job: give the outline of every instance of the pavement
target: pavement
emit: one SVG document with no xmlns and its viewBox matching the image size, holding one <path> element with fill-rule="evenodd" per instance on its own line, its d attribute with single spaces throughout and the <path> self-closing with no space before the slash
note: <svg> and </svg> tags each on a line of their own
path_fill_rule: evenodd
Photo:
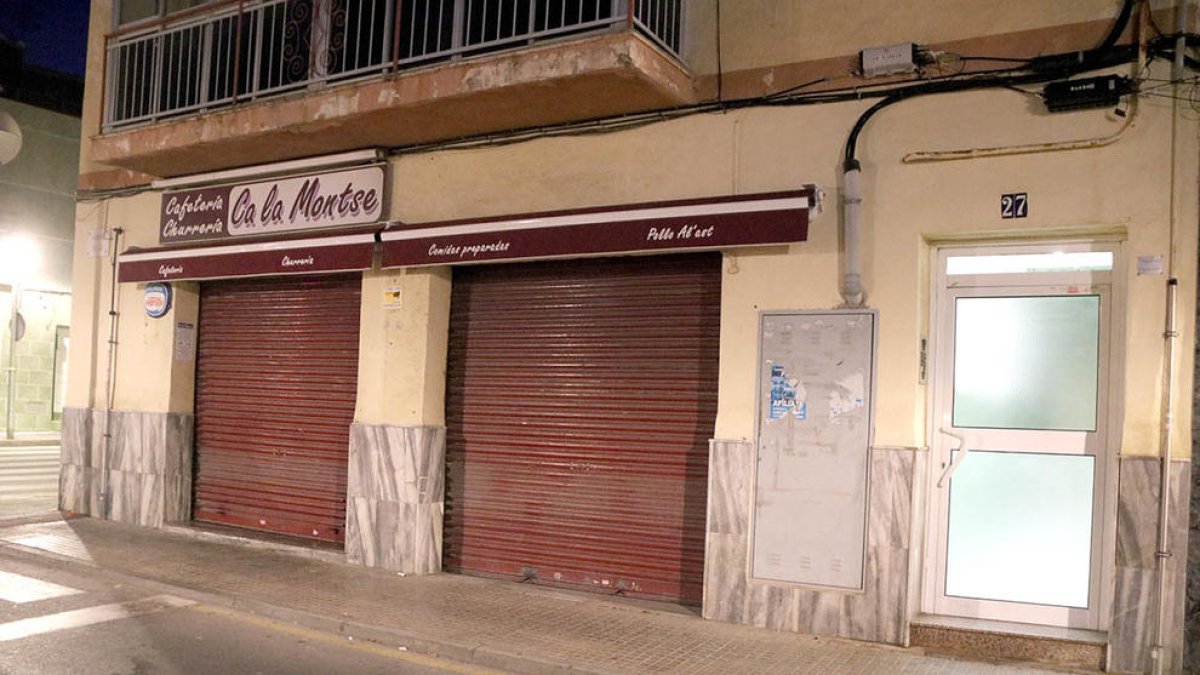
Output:
<svg viewBox="0 0 1200 675">
<path fill-rule="evenodd" d="M 115 583 L 128 583 L 199 603 L 249 613 L 352 640 L 449 659 L 474 666 L 518 673 L 847 673 L 1005 675 L 1062 672 L 1029 664 L 973 662 L 926 654 L 919 650 L 780 632 L 703 620 L 690 608 L 450 574 L 408 576 L 336 562 L 338 553 L 184 529 L 156 530 L 83 517 L 65 518 L 55 513 L 0 522 L 0 565 L 35 564 L 65 571 L 84 570 Z"/>
</svg>

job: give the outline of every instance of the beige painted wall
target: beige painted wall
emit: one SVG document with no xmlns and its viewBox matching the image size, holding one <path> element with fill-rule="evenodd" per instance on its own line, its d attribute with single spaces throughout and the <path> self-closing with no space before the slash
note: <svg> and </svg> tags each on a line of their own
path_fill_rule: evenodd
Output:
<svg viewBox="0 0 1200 675">
<path fill-rule="evenodd" d="M 445 424 L 444 400 L 451 278 L 449 268 L 424 268 L 411 270 L 385 270 L 364 273 L 357 403 L 355 421 L 378 424 L 440 426 Z"/>
<path fill-rule="evenodd" d="M 115 366 L 110 379 L 108 351 L 109 313 L 112 283 L 111 254 L 115 229 L 122 229 L 119 240 L 120 251 L 132 246 L 156 246 L 159 214 L 159 195 L 145 192 L 137 196 L 79 203 L 77 212 L 72 323 L 72 344 L 66 405 L 74 407 L 105 407 L 109 401 L 108 388 L 113 387 L 112 405 L 114 409 L 150 412 L 192 412 L 194 391 L 194 361 L 174 359 L 175 332 L 178 321 L 195 325 L 198 317 L 198 284 L 174 283 L 173 309 L 159 320 L 148 317 L 143 308 L 144 284 L 119 284 L 115 307 L 118 327 Z M 91 255 L 88 242 L 95 237 L 93 229 L 101 233 L 98 256 Z"/>
<path fill-rule="evenodd" d="M 859 155 L 864 165 L 864 270 L 870 305 L 881 309 L 877 444 L 925 446 L 925 388 L 918 384 L 919 337 L 926 331 L 928 283 L 924 236 L 1014 238 L 1055 232 L 1108 232 L 1118 225 L 1128 230 L 1122 273 L 1128 298 L 1124 360 L 1115 371 L 1125 377 L 1123 453 L 1156 454 L 1158 445 L 1165 277 L 1139 277 L 1134 273 L 1137 255 L 1170 255 L 1172 147 L 1178 148 L 1174 271 L 1181 283 L 1182 345 L 1191 345 L 1197 188 L 1183 177 L 1197 175 L 1197 124 L 1183 120 L 1178 138 L 1172 136 L 1171 106 L 1162 99 L 1145 99 L 1132 127 L 1120 141 L 1106 148 L 920 165 L 903 165 L 901 158 L 910 151 L 1072 140 L 1115 133 L 1123 121 L 1105 110 L 1053 115 L 1037 111 L 1026 97 L 1004 90 L 915 99 L 880 113 L 861 138 Z M 508 147 L 410 156 L 396 162 L 396 216 L 409 222 L 707 195 L 767 191 L 815 181 L 828 190 L 827 211 L 813 221 L 809 241 L 792 247 L 730 253 L 725 274 L 718 438 L 747 438 L 753 435 L 756 313 L 760 309 L 833 307 L 838 304 L 837 168 L 846 135 L 865 102 L 754 111 L 698 116 L 608 136 L 544 140 Z M 1022 191 L 1030 193 L 1031 215 L 1017 227 L 999 218 L 999 194 Z M 1180 402 L 1190 393 L 1191 350 L 1181 349 L 1177 391 Z M 1186 421 L 1177 418 L 1177 451 L 1186 453 Z"/>
<path fill-rule="evenodd" d="M 1041 0 L 932 0 L 903 4 L 882 0 L 862 0 L 849 4 L 842 0 L 727 0 L 720 4 L 720 46 L 722 70 L 729 72 L 857 54 L 863 48 L 906 42 L 934 44 L 1055 26 L 1101 22 L 1094 38 L 1097 44 L 1105 35 L 1104 23 L 1116 19 L 1123 0 L 1079 0 L 1052 2 Z M 683 58 L 694 74 L 708 75 L 717 72 L 717 0 L 688 1 L 685 17 L 688 28 Z M 1152 0 L 1153 11 L 1166 10 L 1174 6 L 1173 0 Z"/>
<path fill-rule="evenodd" d="M 1125 377 L 1122 453 L 1148 455 L 1158 451 L 1165 277 L 1135 275 L 1136 256 L 1170 254 L 1174 218 L 1175 273 L 1181 280 L 1182 345 L 1193 344 L 1197 145 L 1197 122 L 1181 116 L 1173 133 L 1171 103 L 1165 99 L 1145 98 L 1130 129 L 1116 143 L 1104 148 L 930 164 L 904 164 L 902 158 L 911 151 L 1065 141 L 1114 134 L 1124 122 L 1107 110 L 1050 115 L 1024 94 L 995 90 L 915 99 L 890 107 L 872 120 L 859 142 L 864 171 L 864 270 L 869 304 L 882 310 L 876 442 L 882 445 L 925 446 L 925 388 L 917 383 L 918 347 L 928 316 L 927 237 L 955 238 L 981 235 L 1014 239 L 1034 233 L 1126 230 L 1122 270 L 1128 301 L 1123 336 L 1127 353 L 1114 372 Z M 409 223 L 664 199 L 777 190 L 815 181 L 827 191 L 826 212 L 813 220 L 809 241 L 791 247 L 729 253 L 725 271 L 718 438 L 748 438 L 754 433 L 755 321 L 759 309 L 834 307 L 838 304 L 838 164 L 848 130 L 869 101 L 827 105 L 756 109 L 695 116 L 611 134 L 538 140 L 509 146 L 412 154 L 392 160 L 392 217 Z M 358 416 L 363 421 L 440 424 L 445 343 L 442 315 L 448 288 L 443 273 L 388 274 L 368 275 L 364 288 L 363 370 Z M 141 410 L 188 409 L 192 383 L 171 364 L 167 323 L 140 319 L 140 290 L 131 286 L 120 293 L 123 315 L 115 404 Z M 125 226 L 130 245 L 154 245 L 159 196 L 148 194 L 80 205 L 79 228 Z M 99 260 L 81 259 L 77 243 L 76 274 L 79 293 L 94 301 L 77 301 L 75 320 L 91 324 L 94 345 L 104 342 L 107 271 Z M 103 404 L 102 352 L 71 372 L 92 372 L 88 383 L 71 382 L 69 402 Z M 1017 225 L 999 218 L 998 197 L 1005 192 L 1029 192 L 1031 216 Z M 411 303 L 386 322 L 372 308 L 387 286 L 399 281 Z M 1191 390 L 1191 349 L 1180 349 L 1177 397 L 1183 403 Z M 1177 451 L 1187 453 L 1188 406 L 1181 405 L 1177 422 Z M 390 364 L 406 376 L 379 381 L 377 364 Z"/>
</svg>

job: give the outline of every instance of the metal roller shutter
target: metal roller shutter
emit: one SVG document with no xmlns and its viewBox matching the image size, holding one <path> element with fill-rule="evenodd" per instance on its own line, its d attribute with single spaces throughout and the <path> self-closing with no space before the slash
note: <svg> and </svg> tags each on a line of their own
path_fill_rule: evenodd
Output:
<svg viewBox="0 0 1200 675">
<path fill-rule="evenodd" d="M 350 425 L 354 415 L 358 361 L 361 276 L 291 277 L 212 282 L 202 284 L 198 343 L 195 440 L 196 460 L 194 519 L 334 542 L 344 541 L 347 461 Z"/>
<path fill-rule="evenodd" d="M 717 400 L 721 259 L 719 253 L 462 268 L 454 270 L 447 392 L 447 490 L 444 564 L 450 570 L 699 603 L 702 589 L 708 449 L 714 428 Z"/>
</svg>

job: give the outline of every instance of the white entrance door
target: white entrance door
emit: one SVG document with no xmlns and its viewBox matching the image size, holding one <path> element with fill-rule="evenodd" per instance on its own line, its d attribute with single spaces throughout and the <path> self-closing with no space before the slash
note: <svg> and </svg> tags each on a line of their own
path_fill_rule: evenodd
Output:
<svg viewBox="0 0 1200 675">
<path fill-rule="evenodd" d="M 936 614 L 1094 629 L 1099 627 L 1102 552 L 1105 548 L 1104 510 L 1109 458 L 1109 373 L 1112 249 L 1079 245 L 941 250 L 938 257 L 931 449 L 933 454 L 931 526 L 924 601 L 926 610 Z"/>
</svg>

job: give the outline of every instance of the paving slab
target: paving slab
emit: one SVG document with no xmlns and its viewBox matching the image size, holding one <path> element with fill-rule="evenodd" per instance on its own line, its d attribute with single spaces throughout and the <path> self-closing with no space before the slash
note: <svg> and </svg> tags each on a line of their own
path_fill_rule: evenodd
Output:
<svg viewBox="0 0 1200 675">
<path fill-rule="evenodd" d="M 450 574 L 406 576 L 262 548 L 86 518 L 0 524 L 0 555 L 42 557 L 69 565 L 82 565 L 152 583 L 204 602 L 222 603 L 315 628 L 513 672 L 660 673 L 726 673 L 1027 675 L 1062 671 L 1025 664 L 971 662 L 923 654 L 918 650 L 779 632 L 703 620 L 685 608 Z"/>
</svg>

